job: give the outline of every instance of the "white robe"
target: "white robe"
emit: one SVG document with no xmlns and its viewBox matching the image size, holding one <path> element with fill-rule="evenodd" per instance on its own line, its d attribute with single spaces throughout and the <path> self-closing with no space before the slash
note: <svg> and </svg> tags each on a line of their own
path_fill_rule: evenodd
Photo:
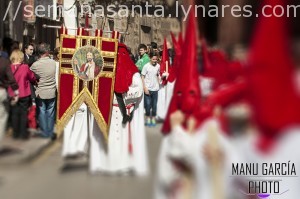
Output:
<svg viewBox="0 0 300 199">
<path fill-rule="evenodd" d="M 122 127 L 122 115 L 119 107 L 115 106 L 112 107 L 111 121 L 107 145 L 104 141 L 102 133 L 96 123 L 94 118 L 88 109 L 86 111 L 82 111 L 82 115 L 78 111 L 69 123 L 65 129 L 64 135 L 63 156 L 72 155 L 78 153 L 84 153 L 87 148 L 88 135 L 89 135 L 90 151 L 90 170 L 92 173 L 97 172 L 103 172 L 114 173 L 131 170 L 135 171 L 139 175 L 148 175 L 148 161 L 144 123 L 143 108 L 143 90 L 142 81 L 140 76 L 137 72 L 133 77 L 132 85 L 129 87 L 129 91 L 124 96 L 126 106 L 127 105 L 134 103 L 135 107 L 134 117 L 130 123 L 131 132 L 132 154 L 130 154 L 128 149 L 129 135 L 129 123 Z M 116 99 L 114 96 L 113 104 L 118 104 Z M 129 110 L 133 111 L 133 107 Z"/>
<path fill-rule="evenodd" d="M 118 106 L 113 106 L 112 111 L 112 115 L 108 141 L 108 147 L 107 162 L 108 166 L 106 171 L 111 173 L 115 173 L 125 171 L 132 169 L 139 175 L 148 175 L 148 162 L 146 144 L 144 121 L 143 108 L 143 88 L 141 78 L 137 72 L 133 77 L 133 81 L 126 95 L 124 95 L 125 101 L 125 105 L 135 104 L 135 110 L 133 118 L 131 122 L 126 124 L 126 126 L 122 126 L 122 115 L 120 110 Z M 91 161 L 91 170 L 96 171 L 101 170 L 101 162 L 97 161 Z M 132 155 L 129 151 L 129 139 L 131 139 L 132 147 Z M 115 97 L 112 104 L 116 105 L 118 103 Z M 91 156 L 92 160 L 97 153 L 97 152 Z M 131 136 L 129 134 L 129 126 L 130 124 Z M 132 111 L 134 107 L 130 107 L 130 111 Z"/>
<path fill-rule="evenodd" d="M 88 116 L 91 115 L 91 114 L 86 104 L 82 104 L 75 114 L 71 119 L 66 126 L 64 130 L 63 139 L 63 145 L 62 156 L 67 157 L 65 156 L 70 156 L 79 154 L 83 154 L 87 152 L 87 142 L 89 131 Z"/>
<path fill-rule="evenodd" d="M 173 83 L 169 82 L 164 86 L 161 85 L 159 90 L 158 93 L 157 113 L 157 118 L 160 119 L 164 120 L 166 116 L 171 100 L 172 99 L 175 82 L 175 80 Z"/>
<path fill-rule="evenodd" d="M 170 134 L 163 138 L 158 161 L 158 166 L 157 181 L 155 189 L 155 199 L 168 199 L 174 190 L 173 191 L 172 184 L 178 180 L 180 180 L 182 174 L 177 171 L 170 159 L 170 157 L 183 162 L 193 170 L 194 174 L 194 184 L 190 194 L 192 199 L 205 198 L 211 198 L 213 193 L 211 181 L 210 165 L 206 161 L 203 155 L 203 148 L 209 139 L 208 134 L 209 125 L 215 125 L 216 121 L 207 121 L 201 128 L 197 130 L 195 134 L 188 134 L 181 126 L 177 126 Z M 234 150 L 229 141 L 225 136 L 220 133 L 219 132 L 218 137 L 219 144 L 224 152 L 225 157 L 223 174 L 220 178 L 225 188 L 226 192 L 224 198 L 230 198 L 231 194 L 234 190 L 232 190 L 232 181 L 229 177 L 231 173 L 231 163 L 238 161 L 237 155 L 235 154 Z"/>
<path fill-rule="evenodd" d="M 292 165 L 294 162 L 297 176 L 291 177 L 282 177 L 278 175 L 268 175 L 263 177 L 262 179 L 271 181 L 276 180 L 280 180 L 280 193 L 285 192 L 281 195 L 271 195 L 270 198 L 279 199 L 286 199 L 290 198 L 293 199 L 299 198 L 300 192 L 299 186 L 300 184 L 300 179 L 299 175 L 300 167 L 300 152 L 299 148 L 300 138 L 300 127 L 296 127 L 294 128 L 286 129 L 284 133 L 280 140 L 278 140 L 274 148 L 270 152 L 264 153 L 260 152 L 256 147 L 256 137 L 251 137 L 251 139 L 244 139 L 243 145 L 240 145 L 238 150 L 244 158 L 244 163 L 258 163 L 259 167 L 259 173 L 262 173 L 262 163 L 266 163 L 271 164 L 280 163 L 280 164 L 284 163 Z M 256 180 L 256 178 L 253 179 Z"/>
</svg>

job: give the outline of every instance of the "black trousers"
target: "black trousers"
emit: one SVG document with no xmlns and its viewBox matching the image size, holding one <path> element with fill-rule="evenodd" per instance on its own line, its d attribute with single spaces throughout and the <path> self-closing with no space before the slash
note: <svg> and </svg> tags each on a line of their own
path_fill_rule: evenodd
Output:
<svg viewBox="0 0 300 199">
<path fill-rule="evenodd" d="M 13 137 L 16 138 L 20 138 L 27 139 L 29 136 L 29 134 L 27 130 L 28 120 L 28 116 L 27 116 L 31 101 L 31 96 L 26 97 L 20 98 L 16 105 L 12 106 L 11 107 L 11 122 L 13 129 Z"/>
</svg>

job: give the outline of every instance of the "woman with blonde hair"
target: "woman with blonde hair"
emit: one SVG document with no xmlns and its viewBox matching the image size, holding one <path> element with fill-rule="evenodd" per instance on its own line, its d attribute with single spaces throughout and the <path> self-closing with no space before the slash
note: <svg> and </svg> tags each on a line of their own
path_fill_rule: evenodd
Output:
<svg viewBox="0 0 300 199">
<path fill-rule="evenodd" d="M 27 130 L 27 125 L 28 121 L 27 116 L 28 110 L 30 106 L 31 97 L 30 82 L 35 84 L 36 80 L 35 74 L 30 70 L 28 65 L 23 63 L 24 59 L 24 53 L 17 49 L 12 52 L 10 57 L 11 65 L 11 69 L 18 84 L 19 88 L 19 99 L 17 103 L 11 103 L 11 121 L 13 129 L 13 136 L 15 139 L 19 138 L 24 139 L 29 139 L 29 134 Z M 14 96 L 11 88 L 10 87 L 8 91 L 10 96 Z"/>
</svg>

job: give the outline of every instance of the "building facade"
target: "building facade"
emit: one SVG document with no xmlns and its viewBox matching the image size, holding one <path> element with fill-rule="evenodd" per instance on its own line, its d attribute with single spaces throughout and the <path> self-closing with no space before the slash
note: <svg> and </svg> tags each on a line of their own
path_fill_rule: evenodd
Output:
<svg viewBox="0 0 300 199">
<path fill-rule="evenodd" d="M 89 28 L 94 29 L 102 29 L 105 31 L 110 31 L 115 30 L 128 33 L 122 35 L 122 42 L 126 43 L 136 53 L 139 43 L 149 44 L 153 41 L 161 45 L 165 36 L 170 40 L 170 32 L 177 34 L 183 30 L 186 22 L 183 21 L 182 4 L 186 9 L 194 0 L 122 0 L 118 1 L 114 0 L 77 0 L 74 5 L 77 9 L 77 16 L 76 20 L 79 27 L 85 27 L 86 21 L 86 13 L 89 12 L 88 18 Z M 43 24 L 60 26 L 63 22 L 62 9 L 67 10 L 62 5 L 64 0 L 3 0 L 0 4 L 0 38 L 9 37 L 22 43 L 35 42 L 33 43 L 46 42 L 51 44 L 52 49 L 58 45 L 58 31 L 54 29 L 47 29 L 43 28 Z M 260 1 L 246 0 L 196 0 L 196 5 L 204 6 L 205 10 L 198 9 L 198 24 L 200 35 L 205 37 L 212 45 L 217 44 L 224 49 L 228 49 L 238 44 L 247 45 L 250 40 L 252 32 L 256 19 L 255 15 L 258 11 Z M 224 5 L 232 7 L 237 5 L 241 6 L 250 5 L 254 13 L 252 17 L 237 17 L 233 16 L 230 9 L 226 9 L 222 12 L 225 16 L 219 16 L 220 12 L 214 17 L 208 17 L 213 12 L 210 5 L 215 5 L 221 10 Z M 295 11 L 296 17 L 291 17 L 290 19 L 292 26 L 291 30 L 295 39 L 300 36 L 300 26 L 296 23 L 300 18 L 300 5 L 298 0 L 288 0 L 290 5 L 299 6 Z M 27 15 L 30 8 L 35 11 L 37 6 L 52 7 L 52 9 L 43 11 L 44 16 L 41 16 L 39 12 L 29 16 Z M 109 16 L 107 7 L 113 5 L 114 11 L 119 14 L 115 16 Z M 164 16 L 155 16 L 163 14 L 161 12 L 155 12 L 163 7 Z M 146 14 L 146 5 L 151 6 Z M 23 11 L 25 6 L 28 6 L 27 12 Z M 21 9 L 17 10 L 21 1 Z M 108 33 L 103 36 L 110 36 Z M 102 10 L 100 6 L 104 6 Z"/>
</svg>

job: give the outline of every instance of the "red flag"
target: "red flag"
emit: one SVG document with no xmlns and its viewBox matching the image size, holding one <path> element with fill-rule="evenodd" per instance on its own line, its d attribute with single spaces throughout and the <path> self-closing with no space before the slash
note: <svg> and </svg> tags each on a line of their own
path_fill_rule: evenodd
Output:
<svg viewBox="0 0 300 199">
<path fill-rule="evenodd" d="M 165 72 L 169 73 L 170 71 L 170 61 L 168 51 L 166 39 L 165 37 L 164 40 L 163 51 L 162 58 L 160 66 L 160 75 L 163 76 L 161 75 Z M 168 79 L 164 78 L 162 84 L 165 85 L 166 85 L 168 81 L 166 80 Z"/>
</svg>

